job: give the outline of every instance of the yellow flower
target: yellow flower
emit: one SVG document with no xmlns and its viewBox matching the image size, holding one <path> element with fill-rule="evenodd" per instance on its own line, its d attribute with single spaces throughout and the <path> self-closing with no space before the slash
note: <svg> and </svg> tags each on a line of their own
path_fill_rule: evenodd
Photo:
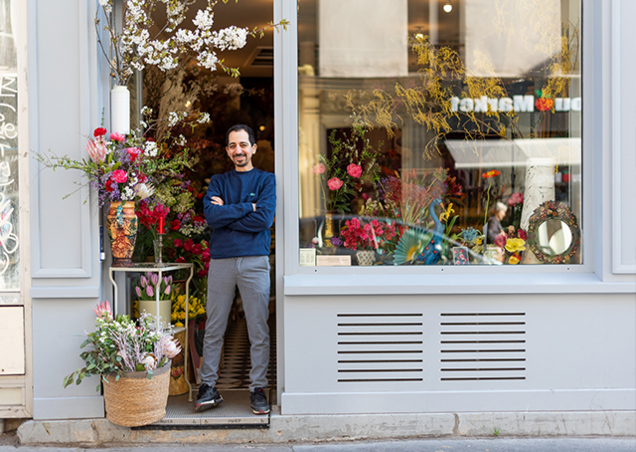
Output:
<svg viewBox="0 0 636 452">
<path fill-rule="evenodd" d="M 198 315 L 202 315 L 205 314 L 205 310 L 201 308 L 199 310 L 198 309 L 196 313 L 197 317 Z"/>
<path fill-rule="evenodd" d="M 517 256 L 519 255 L 515 254 L 511 256 L 508 261 L 509 264 L 514 265 L 518 264 L 520 261 L 520 260 Z"/>
<path fill-rule="evenodd" d="M 474 245 L 481 245 L 483 241 L 483 237 L 480 237 L 476 239 L 474 243 L 476 244 Z"/>
<path fill-rule="evenodd" d="M 526 249 L 525 246 L 525 240 L 518 238 L 509 238 L 506 243 L 505 248 L 508 252 L 515 253 L 519 251 L 523 251 Z"/>
<path fill-rule="evenodd" d="M 177 322 L 173 325 L 176 327 L 182 327 L 185 325 L 181 322 Z"/>
<path fill-rule="evenodd" d="M 442 221 L 448 221 L 448 218 L 449 220 L 451 214 L 454 213 L 454 209 L 452 209 L 453 203 L 450 203 L 447 208 L 446 211 L 441 214 L 439 218 L 441 222 Z"/>
</svg>

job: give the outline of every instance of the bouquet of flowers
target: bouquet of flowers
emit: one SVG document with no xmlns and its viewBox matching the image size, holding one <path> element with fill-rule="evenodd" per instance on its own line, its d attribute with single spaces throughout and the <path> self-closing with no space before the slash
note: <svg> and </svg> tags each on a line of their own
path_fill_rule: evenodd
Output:
<svg viewBox="0 0 636 452">
<path fill-rule="evenodd" d="M 96 190 L 98 194 L 100 207 L 109 202 L 143 200 L 153 195 L 156 186 L 170 176 L 179 174 L 188 163 L 184 153 L 168 159 L 161 156 L 156 142 L 133 134 L 127 135 L 112 132 L 107 139 L 107 129 L 100 127 L 94 130 L 93 135 L 85 145 L 89 159 L 74 160 L 66 156 L 60 157 L 37 154 L 37 160 L 49 168 L 79 169 L 88 176 L 88 185 Z"/>
<path fill-rule="evenodd" d="M 185 295 L 179 295 L 173 303 L 172 309 L 171 320 L 174 323 L 175 327 L 183 327 L 185 322 L 196 318 L 205 315 L 205 301 L 196 297 L 190 297 L 188 305 L 188 315 L 186 320 L 185 305 Z"/>
<path fill-rule="evenodd" d="M 351 220 L 347 220 L 344 227 L 340 231 L 344 246 L 349 249 L 356 250 L 377 250 L 381 248 L 397 235 L 396 230 L 393 224 L 386 222 L 381 222 L 376 219 L 366 220 L 359 218 L 352 218 Z"/>
<path fill-rule="evenodd" d="M 522 209 L 524 201 L 524 194 L 520 192 L 516 192 L 511 195 L 506 204 L 512 209 L 511 219 L 512 218 L 511 224 L 517 228 L 520 228 Z"/>
<path fill-rule="evenodd" d="M 162 277 L 160 281 L 158 274 L 153 272 L 146 272 L 146 274 L 139 277 L 134 285 L 134 290 L 139 300 L 147 300 L 154 301 L 156 298 L 156 292 L 159 292 L 161 298 L 164 299 L 161 295 L 170 296 L 172 289 L 172 283 L 173 279 L 171 275 Z"/>
<path fill-rule="evenodd" d="M 326 179 L 327 191 L 321 182 L 321 187 L 325 201 L 327 211 L 338 212 L 351 212 L 350 204 L 352 199 L 362 191 L 363 183 L 367 181 L 373 184 L 378 181 L 379 167 L 376 160 L 376 153 L 371 147 L 369 140 L 364 138 L 366 132 L 361 126 L 352 126 L 351 137 L 345 137 L 344 141 L 336 137 L 336 129 L 330 134 L 329 141 L 332 147 L 330 158 L 321 154 L 319 158 L 320 162 L 313 167 L 313 173 Z"/>
<path fill-rule="evenodd" d="M 137 324 L 125 315 L 119 315 L 114 319 L 110 306 L 107 301 L 97 305 L 94 310 L 97 316 L 95 324 L 97 330 L 87 334 L 87 338 L 80 348 L 90 346 L 89 350 L 83 352 L 79 355 L 85 362 L 85 366 L 81 368 L 64 378 L 64 388 L 74 382 L 79 385 L 87 375 L 101 375 L 102 379 L 106 381 L 106 374 L 115 373 L 117 380 L 124 372 L 147 371 L 147 379 L 151 378 L 153 370 L 164 366 L 181 351 L 180 345 L 172 336 L 169 330 L 164 330 L 164 325 L 148 314 L 142 315 Z M 97 390 L 101 389 L 98 383 Z"/>
<path fill-rule="evenodd" d="M 495 243 L 497 247 L 503 250 L 504 256 L 504 263 L 515 265 L 520 262 L 522 253 L 526 248 L 527 233 L 523 230 L 510 225 L 495 238 Z"/>
</svg>

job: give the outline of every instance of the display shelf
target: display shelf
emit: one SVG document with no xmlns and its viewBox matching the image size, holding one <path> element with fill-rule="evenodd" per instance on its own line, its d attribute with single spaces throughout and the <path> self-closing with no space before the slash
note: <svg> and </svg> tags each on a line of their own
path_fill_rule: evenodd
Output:
<svg viewBox="0 0 636 452">
<path fill-rule="evenodd" d="M 127 267 L 109 267 L 109 277 L 114 289 L 113 313 L 116 317 L 118 308 L 118 286 L 114 277 L 115 273 L 140 273 L 147 272 L 158 273 L 160 281 L 164 273 L 182 270 L 189 270 L 189 276 L 185 284 L 185 312 L 189 313 L 189 284 L 194 275 L 193 264 L 189 263 L 135 263 L 131 266 Z M 186 320 L 184 328 L 177 329 L 181 331 L 185 330 L 185 344 L 182 344 L 184 356 L 184 371 L 185 379 L 189 389 L 188 394 L 188 401 L 192 403 L 192 386 L 188 378 L 189 344 L 188 323 Z M 159 291 L 155 291 L 156 295 L 156 312 L 159 312 L 160 295 Z M 127 301 L 126 308 L 129 308 Z"/>
</svg>

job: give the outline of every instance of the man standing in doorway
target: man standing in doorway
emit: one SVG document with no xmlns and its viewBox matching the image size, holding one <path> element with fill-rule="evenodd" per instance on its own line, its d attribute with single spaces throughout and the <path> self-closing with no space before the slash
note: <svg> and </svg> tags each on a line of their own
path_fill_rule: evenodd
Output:
<svg viewBox="0 0 636 452">
<path fill-rule="evenodd" d="M 202 384 L 198 393 L 195 410 L 199 412 L 219 405 L 223 400 L 215 386 L 217 380 L 223 340 L 237 285 L 241 294 L 251 347 L 250 398 L 252 410 L 256 414 L 267 414 L 270 409 L 264 390 L 267 386 L 267 377 L 270 349 L 268 321 L 269 313 L 270 273 L 269 257 L 271 240 L 270 232 L 275 212 L 276 199 L 274 174 L 262 171 L 253 167 L 252 158 L 257 149 L 253 129 L 244 125 L 235 125 L 228 130 L 226 137 L 226 152 L 236 167 L 232 170 L 212 177 L 204 200 L 204 211 L 207 222 L 213 230 L 210 241 L 210 260 L 208 280 L 207 319 L 203 347 Z"/>
</svg>

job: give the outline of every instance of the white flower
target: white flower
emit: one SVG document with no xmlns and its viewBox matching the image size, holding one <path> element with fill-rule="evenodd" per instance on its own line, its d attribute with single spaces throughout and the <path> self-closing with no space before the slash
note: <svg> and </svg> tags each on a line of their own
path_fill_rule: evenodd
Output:
<svg viewBox="0 0 636 452">
<path fill-rule="evenodd" d="M 156 157 L 158 152 L 157 146 L 156 142 L 152 141 L 147 141 L 144 148 L 145 153 L 150 157 Z"/>
<path fill-rule="evenodd" d="M 144 183 L 135 186 L 135 192 L 138 198 L 142 200 L 148 198 L 154 194 L 154 188 L 152 185 L 148 185 Z"/>
<path fill-rule="evenodd" d="M 205 112 L 206 113 L 200 113 L 199 119 L 196 121 L 200 124 L 202 124 L 210 122 L 210 117 L 209 113 Z"/>
<path fill-rule="evenodd" d="M 156 368 L 156 361 L 155 357 L 149 354 L 148 354 L 141 360 L 140 364 L 143 364 L 146 370 L 151 370 Z"/>
<path fill-rule="evenodd" d="M 209 30 L 213 24 L 213 15 L 214 15 L 211 11 L 207 10 L 198 10 L 196 17 L 193 21 L 194 25 L 201 30 Z"/>
<path fill-rule="evenodd" d="M 182 135 L 180 134 L 178 138 L 175 140 L 175 144 L 176 144 L 179 146 L 185 146 L 185 145 L 187 142 L 186 138 Z"/>
<path fill-rule="evenodd" d="M 135 191 L 131 187 L 127 185 L 122 191 L 121 195 L 122 199 L 122 200 L 127 201 L 133 200 L 135 196 Z"/>
<path fill-rule="evenodd" d="M 169 123 L 170 127 L 174 127 L 179 121 L 180 120 L 179 115 L 175 112 L 170 112 L 169 115 Z"/>
<path fill-rule="evenodd" d="M 112 10 L 112 4 L 111 0 L 99 0 L 99 3 L 102 8 L 108 13 L 110 13 Z"/>
</svg>

